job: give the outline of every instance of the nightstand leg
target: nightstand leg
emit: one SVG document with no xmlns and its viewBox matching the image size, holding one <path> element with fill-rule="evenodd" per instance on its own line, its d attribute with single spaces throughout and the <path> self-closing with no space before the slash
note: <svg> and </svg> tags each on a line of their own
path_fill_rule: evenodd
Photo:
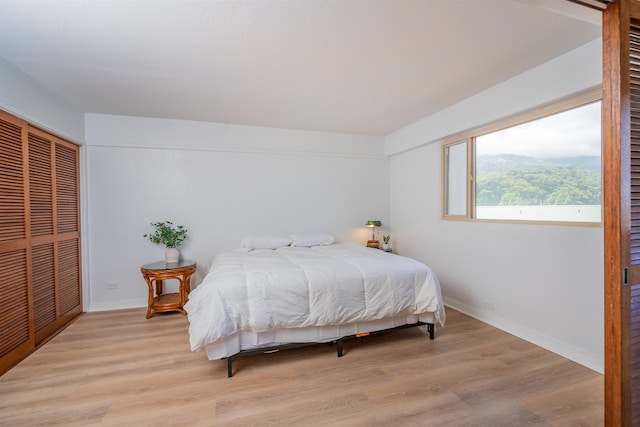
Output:
<svg viewBox="0 0 640 427">
<path fill-rule="evenodd" d="M 154 300 L 154 293 L 153 280 L 149 277 L 145 275 L 144 277 L 146 282 L 148 286 L 148 306 L 146 318 L 148 319 L 153 316 L 152 315 Z"/>
<path fill-rule="evenodd" d="M 190 275 L 186 275 L 188 276 L 184 279 L 185 281 L 185 289 L 187 296 L 191 292 L 190 281 L 191 277 Z"/>
<path fill-rule="evenodd" d="M 185 315 L 185 312 L 182 307 L 185 305 L 187 299 L 186 295 L 186 280 L 184 276 L 183 274 L 183 276 L 178 278 L 179 282 L 180 306 L 180 312 Z"/>
</svg>

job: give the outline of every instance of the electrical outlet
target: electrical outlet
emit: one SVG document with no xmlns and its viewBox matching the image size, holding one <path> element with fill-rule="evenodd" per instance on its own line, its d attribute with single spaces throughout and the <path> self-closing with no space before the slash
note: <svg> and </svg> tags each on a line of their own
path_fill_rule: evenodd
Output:
<svg viewBox="0 0 640 427">
<path fill-rule="evenodd" d="M 108 282 L 106 285 L 106 289 L 109 290 L 115 290 L 119 288 L 119 287 L 118 283 L 114 282 Z"/>
</svg>

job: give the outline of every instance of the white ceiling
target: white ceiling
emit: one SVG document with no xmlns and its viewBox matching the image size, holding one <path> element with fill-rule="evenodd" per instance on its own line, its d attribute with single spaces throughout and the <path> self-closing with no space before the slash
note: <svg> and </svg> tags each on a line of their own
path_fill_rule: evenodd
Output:
<svg viewBox="0 0 640 427">
<path fill-rule="evenodd" d="M 386 135 L 447 106 L 601 36 L 599 12 L 561 0 L 159 0 L 0 0 L 0 56 L 84 112 L 208 121 L 261 126 L 380 135 Z"/>
</svg>

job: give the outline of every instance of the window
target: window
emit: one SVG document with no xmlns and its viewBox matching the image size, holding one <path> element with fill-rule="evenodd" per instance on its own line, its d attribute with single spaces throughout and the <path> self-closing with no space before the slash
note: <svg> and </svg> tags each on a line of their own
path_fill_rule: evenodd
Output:
<svg viewBox="0 0 640 427">
<path fill-rule="evenodd" d="M 466 216 L 467 212 L 467 195 L 466 184 L 468 175 L 467 168 L 467 141 L 448 145 L 445 149 L 445 180 L 447 187 L 445 191 L 446 196 L 445 201 L 447 215 Z"/>
<path fill-rule="evenodd" d="M 573 223 L 601 223 L 601 109 L 600 94 L 591 92 L 568 101 L 500 123 L 443 144 L 443 216 L 448 219 L 471 218 L 487 220 L 564 222 Z"/>
</svg>

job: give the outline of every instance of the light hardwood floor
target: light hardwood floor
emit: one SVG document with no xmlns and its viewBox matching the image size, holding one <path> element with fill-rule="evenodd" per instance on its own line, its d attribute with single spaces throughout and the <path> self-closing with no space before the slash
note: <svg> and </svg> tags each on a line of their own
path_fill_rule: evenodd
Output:
<svg viewBox="0 0 640 427">
<path fill-rule="evenodd" d="M 407 329 L 345 342 L 345 356 L 337 359 L 334 346 L 321 345 L 241 358 L 234 363 L 234 378 L 226 378 L 226 361 L 208 361 L 204 353 L 190 353 L 187 318 L 178 313 L 157 315 L 149 320 L 145 319 L 146 309 L 84 314 L 59 335 L 0 378 L 0 426 L 207 426 L 222 425 L 245 426 L 493 426 L 601 426 L 603 422 L 603 376 L 588 369 L 448 308 L 446 328 L 437 328 L 435 341 L 428 340 L 425 327 Z"/>
</svg>

